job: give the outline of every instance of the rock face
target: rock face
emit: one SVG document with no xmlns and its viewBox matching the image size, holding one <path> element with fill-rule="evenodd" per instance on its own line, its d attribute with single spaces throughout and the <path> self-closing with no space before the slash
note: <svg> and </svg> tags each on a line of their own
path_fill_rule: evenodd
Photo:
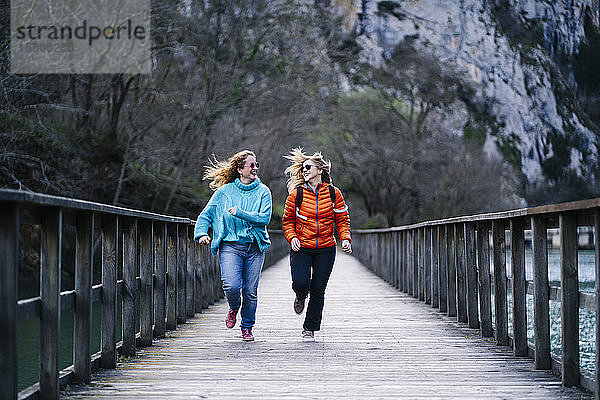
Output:
<svg viewBox="0 0 600 400">
<path fill-rule="evenodd" d="M 586 19 L 597 26 L 599 21 L 599 0 L 402 0 L 396 1 L 354 0 L 353 6 L 356 32 L 365 57 L 375 65 L 382 59 L 376 56 L 390 51 L 401 41 L 410 38 L 414 46 L 433 52 L 442 62 L 449 62 L 468 72 L 473 81 L 479 84 L 483 96 L 492 100 L 491 112 L 498 122 L 498 130 L 488 133 L 486 151 L 512 151 L 520 159 L 521 169 L 531 183 L 542 178 L 544 161 L 559 155 L 565 167 L 585 176 L 589 175 L 591 162 L 597 160 L 599 140 L 592 124 L 585 122 L 586 118 L 573 94 L 575 82 L 571 73 L 563 67 L 561 71 L 554 61 L 557 57 L 573 55 L 585 37 L 584 26 Z"/>
</svg>

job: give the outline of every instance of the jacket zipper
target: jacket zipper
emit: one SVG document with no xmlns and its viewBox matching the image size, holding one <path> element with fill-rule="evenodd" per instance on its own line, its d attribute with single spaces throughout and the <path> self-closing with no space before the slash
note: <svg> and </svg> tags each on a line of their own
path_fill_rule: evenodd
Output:
<svg viewBox="0 0 600 400">
<path fill-rule="evenodd" d="M 316 248 L 318 248 L 319 229 L 319 221 L 318 217 L 319 207 L 319 197 L 318 199 L 319 191 L 319 185 L 317 186 L 316 195 L 316 217 L 317 231 L 316 244 Z"/>
</svg>

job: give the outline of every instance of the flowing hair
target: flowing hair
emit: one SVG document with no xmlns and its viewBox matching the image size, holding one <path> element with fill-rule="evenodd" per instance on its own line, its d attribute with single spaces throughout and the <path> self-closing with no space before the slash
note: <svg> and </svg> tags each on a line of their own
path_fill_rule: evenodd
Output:
<svg viewBox="0 0 600 400">
<path fill-rule="evenodd" d="M 292 164 L 285 169 L 285 174 L 288 175 L 287 186 L 288 192 L 290 193 L 298 186 L 304 183 L 304 179 L 302 173 L 302 168 L 305 161 L 310 160 L 314 162 L 316 167 L 322 170 L 322 174 L 321 177 L 322 181 L 327 183 L 332 184 L 331 173 L 331 161 L 325 160 L 320 152 L 316 152 L 311 156 L 304 153 L 302 148 L 298 147 L 291 150 L 289 155 L 285 155 L 284 158 L 290 160 Z"/>
<path fill-rule="evenodd" d="M 252 155 L 256 160 L 256 155 L 251 150 L 244 150 L 235 154 L 227 160 L 222 161 L 218 161 L 215 155 L 213 153 L 211 158 L 209 158 L 209 164 L 205 166 L 206 170 L 203 177 L 203 180 L 211 180 L 209 187 L 214 191 L 224 185 L 235 181 L 235 179 L 239 177 L 238 168 L 243 168 L 247 157 Z"/>
</svg>

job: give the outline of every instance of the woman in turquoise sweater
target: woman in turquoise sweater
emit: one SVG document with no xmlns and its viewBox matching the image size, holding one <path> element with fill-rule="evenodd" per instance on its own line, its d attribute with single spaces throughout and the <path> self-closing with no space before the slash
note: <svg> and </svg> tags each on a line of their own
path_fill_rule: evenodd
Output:
<svg viewBox="0 0 600 400">
<path fill-rule="evenodd" d="M 248 341 L 254 340 L 252 329 L 255 323 L 258 283 L 264 260 L 266 248 L 271 244 L 266 227 L 270 221 L 272 209 L 272 199 L 270 189 L 259 181 L 257 174 L 259 166 L 254 153 L 248 149 L 237 153 L 226 161 L 213 161 L 204 176 L 205 180 L 211 180 L 209 185 L 215 192 L 197 219 L 194 235 L 194 239 L 203 245 L 211 243 L 208 231 L 212 227 L 212 239 L 211 249 L 214 255 L 218 250 L 223 287 L 229 306 L 229 310 L 225 320 L 226 327 L 231 328 L 235 327 L 237 314 L 241 306 L 241 326 L 243 340 Z"/>
</svg>

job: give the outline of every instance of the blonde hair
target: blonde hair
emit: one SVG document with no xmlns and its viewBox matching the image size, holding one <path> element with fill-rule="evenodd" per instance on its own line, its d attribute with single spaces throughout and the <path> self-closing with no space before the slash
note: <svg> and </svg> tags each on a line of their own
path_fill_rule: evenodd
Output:
<svg viewBox="0 0 600 400">
<path fill-rule="evenodd" d="M 291 150 L 289 155 L 283 156 L 293 163 L 285 169 L 285 174 L 289 176 L 287 183 L 288 192 L 290 193 L 298 186 L 304 183 L 304 179 L 302 175 L 302 168 L 305 161 L 310 160 L 314 162 L 316 167 L 322 170 L 322 174 L 321 177 L 322 181 L 330 184 L 332 183 L 331 174 L 331 161 L 325 160 L 320 152 L 316 152 L 311 156 L 304 153 L 302 148 L 298 147 Z"/>
<path fill-rule="evenodd" d="M 218 161 L 214 154 L 209 159 L 209 163 L 206 167 L 206 171 L 203 177 L 203 180 L 211 180 L 209 187 L 215 191 L 222 186 L 235 181 L 235 179 L 239 177 L 238 168 L 243 168 L 247 157 L 252 155 L 256 160 L 256 155 L 251 150 L 244 150 L 235 154 L 225 161 Z"/>
</svg>

